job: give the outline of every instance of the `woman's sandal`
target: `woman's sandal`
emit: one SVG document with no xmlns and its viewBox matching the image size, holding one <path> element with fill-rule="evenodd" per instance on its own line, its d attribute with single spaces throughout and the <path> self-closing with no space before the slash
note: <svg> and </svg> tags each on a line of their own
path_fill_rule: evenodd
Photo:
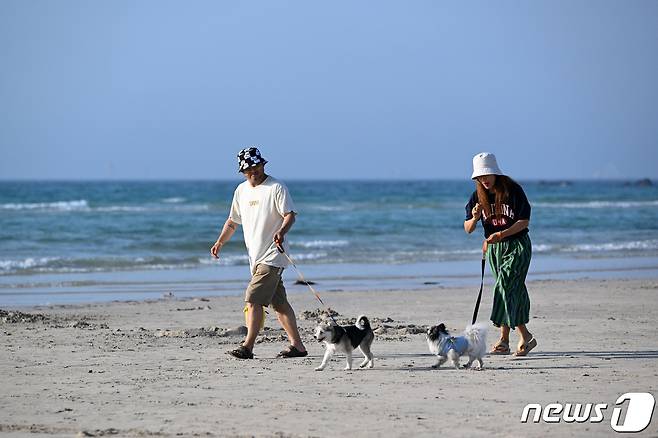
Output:
<svg viewBox="0 0 658 438">
<path fill-rule="evenodd" d="M 253 352 L 249 349 L 243 345 L 233 350 L 228 351 L 227 353 L 239 359 L 253 359 Z"/>
<path fill-rule="evenodd" d="M 488 353 L 491 355 L 509 355 L 511 351 L 510 352 L 509 344 L 508 342 L 500 341 L 498 341 L 493 347 L 491 351 Z"/>
<path fill-rule="evenodd" d="M 527 356 L 528 353 L 537 346 L 537 342 L 534 336 L 531 340 L 521 346 L 514 354 L 514 356 L 518 357 Z"/>
<path fill-rule="evenodd" d="M 307 351 L 302 352 L 292 345 L 289 345 L 286 349 L 280 352 L 277 356 L 277 358 L 287 358 L 300 357 L 304 357 L 308 355 Z"/>
</svg>

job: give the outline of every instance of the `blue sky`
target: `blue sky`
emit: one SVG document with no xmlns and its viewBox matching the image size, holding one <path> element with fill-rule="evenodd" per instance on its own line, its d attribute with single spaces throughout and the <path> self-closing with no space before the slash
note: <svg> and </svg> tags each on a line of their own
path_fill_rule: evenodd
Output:
<svg viewBox="0 0 658 438">
<path fill-rule="evenodd" d="M 260 145 L 272 173 L 282 178 L 469 178 L 473 154 L 482 151 L 495 152 L 504 171 L 517 178 L 658 178 L 658 2 L 649 0 L 615 1 L 451 2 L 429 1 L 400 2 L 178 1 L 90 1 L 0 0 L 0 179 L 224 179 L 236 177 L 235 153 L 244 146 Z"/>
</svg>

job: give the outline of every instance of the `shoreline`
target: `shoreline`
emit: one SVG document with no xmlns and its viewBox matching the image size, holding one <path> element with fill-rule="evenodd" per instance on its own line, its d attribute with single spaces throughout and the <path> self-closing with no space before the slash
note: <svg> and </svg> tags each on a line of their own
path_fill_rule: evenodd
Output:
<svg viewBox="0 0 658 438">
<path fill-rule="evenodd" d="M 228 296 L 242 296 L 249 279 L 248 266 L 239 265 L 170 270 L 124 271 L 89 273 L 63 273 L 51 274 L 0 276 L 0 308 L 20 308 L 64 304 L 77 304 L 119 301 L 142 301 L 174 296 L 180 298 Z M 306 279 L 315 283 L 315 288 L 321 293 L 331 293 L 344 291 L 407 290 L 423 290 L 467 286 L 478 287 L 480 278 L 479 260 L 466 260 L 420 263 L 376 265 L 362 264 L 316 264 L 298 265 Z M 527 282 L 551 280 L 602 279 L 613 280 L 658 278 L 658 257 L 592 258 L 572 258 L 538 255 L 533 258 Z M 298 278 L 294 268 L 290 266 L 284 271 L 284 279 L 287 290 L 291 293 L 305 292 L 308 288 L 303 284 L 294 284 Z M 485 287 L 493 282 L 488 264 L 485 273 Z"/>
<path fill-rule="evenodd" d="M 339 321 L 366 313 L 378 333 L 373 345 L 374 369 L 344 371 L 344 357 L 337 355 L 321 373 L 312 369 L 320 363 L 324 348 L 312 339 L 318 304 L 310 293 L 290 293 L 309 356 L 301 359 L 274 359 L 287 342 L 273 315 L 267 315 L 266 330 L 259 337 L 253 361 L 238 361 L 224 353 L 242 340 L 230 331 L 244 323 L 241 296 L 231 296 L 50 306 L 32 310 L 33 321 L 0 322 L 0 370 L 3 376 L 3 395 L 0 399 L 0 433 L 19 437 L 35 431 L 47 436 L 101 435 L 138 436 L 332 436 L 356 433 L 361 436 L 436 436 L 437 431 L 458 427 L 461 434 L 474 437 L 541 436 L 615 436 L 610 424 L 616 399 L 625 392 L 648 392 L 658 397 L 658 337 L 658 278 L 625 280 L 545 280 L 532 282 L 530 328 L 540 345 L 527 357 L 485 356 L 483 371 L 429 368 L 436 360 L 430 355 L 423 335 L 426 326 L 442 321 L 456 335 L 470 318 L 477 291 L 471 286 L 389 291 L 342 291 L 322 298 L 340 314 Z M 521 423 L 520 416 L 528 403 L 558 403 L 608 403 L 603 423 Z M 491 308 L 491 293 L 484 293 L 479 321 L 486 322 Z M 640 436 L 654 436 L 658 428 L 657 413 L 650 425 Z M 487 344 L 494 343 L 498 332 L 490 326 Z M 513 331 L 511 341 L 515 346 L 518 336 Z"/>
</svg>

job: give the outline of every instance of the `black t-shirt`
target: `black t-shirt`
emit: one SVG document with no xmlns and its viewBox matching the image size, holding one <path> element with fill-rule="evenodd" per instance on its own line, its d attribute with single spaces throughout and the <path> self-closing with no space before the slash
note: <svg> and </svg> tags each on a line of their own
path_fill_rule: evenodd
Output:
<svg viewBox="0 0 658 438">
<path fill-rule="evenodd" d="M 492 234 L 507 229 L 519 220 L 529 220 L 531 213 L 531 207 L 523 190 L 519 184 L 512 183 L 510 187 L 509 196 L 506 203 L 502 205 L 502 216 L 495 218 L 495 195 L 489 192 L 489 201 L 491 205 L 492 216 L 486 217 L 483 208 L 482 211 L 481 221 L 484 229 L 486 239 Z M 466 220 L 473 219 L 472 210 L 478 201 L 477 192 L 474 191 L 466 207 Z M 503 241 L 509 240 L 520 237 L 528 233 L 528 229 L 526 228 L 511 236 L 507 236 Z"/>
</svg>

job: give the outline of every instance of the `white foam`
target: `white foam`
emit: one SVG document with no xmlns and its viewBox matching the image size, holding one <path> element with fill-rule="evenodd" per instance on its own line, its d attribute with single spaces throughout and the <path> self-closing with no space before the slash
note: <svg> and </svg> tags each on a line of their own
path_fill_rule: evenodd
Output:
<svg viewBox="0 0 658 438">
<path fill-rule="evenodd" d="M 211 207 L 207 204 L 177 205 L 185 201 L 184 198 L 169 198 L 169 201 L 163 200 L 167 205 L 158 204 L 154 205 L 112 205 L 106 206 L 90 207 L 88 201 L 84 200 L 63 201 L 43 203 L 10 203 L 0 204 L 0 210 L 12 210 L 19 211 L 23 210 L 36 211 L 57 211 L 68 212 L 72 211 L 93 212 L 132 212 L 185 211 L 209 211 Z"/>
<path fill-rule="evenodd" d="M 89 206 L 87 200 L 74 200 L 72 201 L 63 201 L 44 203 L 9 203 L 0 205 L 0 209 L 9 210 L 40 210 L 73 211 L 89 211 Z"/>
<path fill-rule="evenodd" d="M 12 271 L 30 269 L 45 266 L 51 262 L 59 259 L 54 257 L 50 257 L 34 258 L 30 257 L 22 260 L 0 260 L 0 271 Z"/>
<path fill-rule="evenodd" d="M 223 256 L 220 252 L 220 258 L 216 259 L 212 257 L 203 257 L 198 259 L 198 262 L 203 265 L 222 265 L 226 266 L 243 265 L 250 263 L 247 254 L 239 255 L 231 255 Z M 294 261 L 322 259 L 328 255 L 326 252 L 317 252 L 315 253 L 295 253 L 291 255 Z"/>
<path fill-rule="evenodd" d="M 291 241 L 291 246 L 297 246 L 307 248 L 316 248 L 339 247 L 343 247 L 348 245 L 350 241 L 344 240 L 314 240 L 312 241 L 301 241 L 299 242 Z"/>
<path fill-rule="evenodd" d="M 418 251 L 407 251 L 397 252 L 405 255 L 412 256 L 420 254 L 432 256 L 439 256 L 462 255 L 480 254 L 482 253 L 481 249 L 466 249 L 462 250 L 440 250 Z"/>
<path fill-rule="evenodd" d="M 201 258 L 198 259 L 198 262 L 203 265 L 221 265 L 228 266 L 249 264 L 249 259 L 247 254 L 239 255 L 222 255 L 220 252 L 220 258 L 216 259 L 210 256 Z"/>
<path fill-rule="evenodd" d="M 658 240 L 648 240 L 644 241 L 635 241 L 594 244 L 577 244 L 563 248 L 562 251 L 567 252 L 595 252 L 612 251 L 635 250 L 649 250 L 658 249 Z"/>
<path fill-rule="evenodd" d="M 294 261 L 305 260 L 313 260 L 320 259 L 328 256 L 326 255 L 329 255 L 325 252 L 316 252 L 318 253 L 314 253 L 302 254 L 304 253 L 294 254 L 292 257 Z"/>
<path fill-rule="evenodd" d="M 548 208 L 580 209 L 602 209 L 606 208 L 610 209 L 627 208 L 658 207 L 658 200 L 652 201 L 599 201 L 577 202 L 563 202 L 552 203 L 540 202 L 531 204 L 535 207 Z"/>
<path fill-rule="evenodd" d="M 109 206 L 107 207 L 98 207 L 93 209 L 93 211 L 100 212 L 144 212 L 150 210 L 145 207 L 129 206 Z"/>
<path fill-rule="evenodd" d="M 326 211 L 330 212 L 335 211 L 344 211 L 348 208 L 341 206 L 334 206 L 315 205 L 308 208 L 312 210 L 322 211 Z"/>
<path fill-rule="evenodd" d="M 549 252 L 554 249 L 552 245 L 544 244 L 533 244 L 532 247 L 532 251 L 535 252 L 541 252 L 539 253 L 545 252 Z"/>
</svg>

